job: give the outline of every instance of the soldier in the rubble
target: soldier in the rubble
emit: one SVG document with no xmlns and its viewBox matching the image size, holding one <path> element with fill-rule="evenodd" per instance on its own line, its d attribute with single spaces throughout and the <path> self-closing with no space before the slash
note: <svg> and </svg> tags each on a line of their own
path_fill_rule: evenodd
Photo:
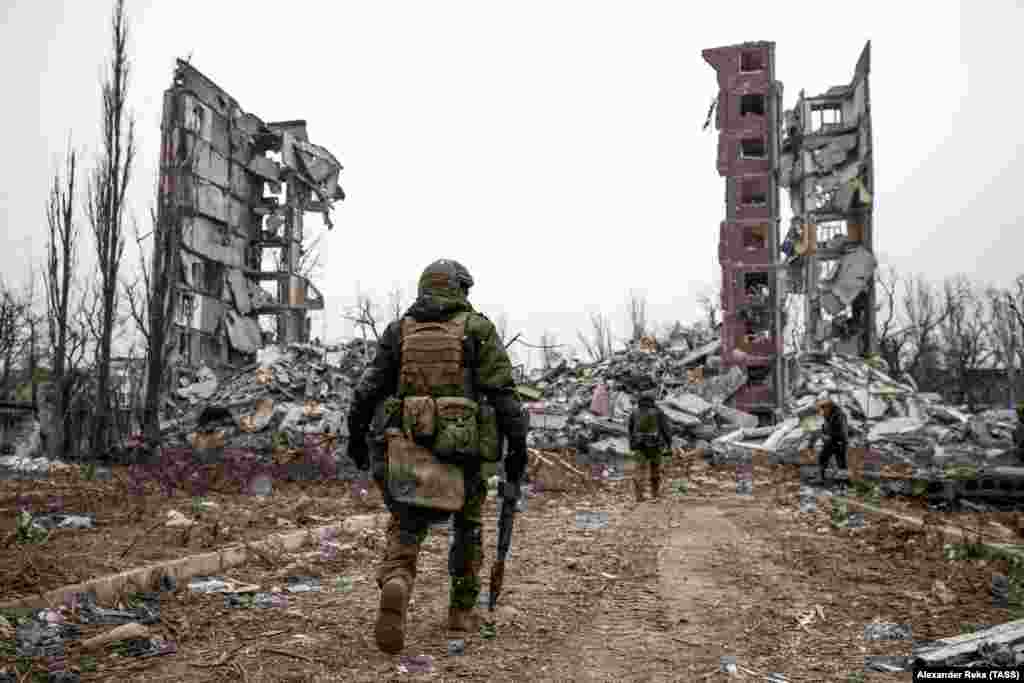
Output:
<svg viewBox="0 0 1024 683">
<path fill-rule="evenodd" d="M 640 395 L 637 407 L 630 416 L 628 424 L 629 441 L 634 460 L 634 488 L 637 502 L 643 502 L 648 467 L 653 499 L 660 498 L 661 467 L 664 452 L 671 447 L 671 434 L 667 416 L 656 404 L 657 390 L 646 390 Z"/>
<path fill-rule="evenodd" d="M 822 449 L 818 461 L 821 482 L 825 482 L 827 470 L 833 455 L 836 459 L 837 467 L 841 472 L 845 472 L 847 465 L 847 455 L 848 439 L 846 415 L 830 396 L 824 395 L 818 398 L 817 405 L 818 409 L 824 418 L 824 421 L 820 435 L 823 441 Z M 818 435 L 814 436 L 815 441 Z"/>
<path fill-rule="evenodd" d="M 380 338 L 375 356 L 357 386 L 349 419 L 349 455 L 364 472 L 370 466 L 369 451 L 373 446 L 375 478 L 384 490 L 391 516 L 387 534 L 387 546 L 377 572 L 377 583 L 381 590 L 375 635 L 379 649 L 395 654 L 404 648 L 407 609 L 417 570 L 417 557 L 430 525 L 443 521 L 453 513 L 444 509 L 465 500 L 452 519 L 453 541 L 448 560 L 451 580 L 448 628 L 454 631 L 475 631 L 480 625 L 476 608 L 481 588 L 479 575 L 483 560 L 481 510 L 488 491 L 480 471 L 483 458 L 498 460 L 497 430 L 507 443 L 504 469 L 509 481 L 520 482 L 526 467 L 526 422 L 514 389 L 511 363 L 492 322 L 472 308 L 467 298 L 474 279 L 460 263 L 443 259 L 426 267 L 419 281 L 418 298 L 401 319 L 390 324 Z M 463 474 L 464 498 L 456 494 L 443 498 L 458 487 L 447 486 L 440 492 L 414 488 L 411 494 L 401 483 L 397 462 L 413 469 L 412 482 L 419 481 L 423 460 L 425 468 L 456 464 Z M 371 419 L 378 434 L 381 427 L 388 427 L 385 448 L 369 431 Z M 442 444 L 463 443 L 458 449 L 462 457 L 452 457 L 453 449 Z"/>
</svg>

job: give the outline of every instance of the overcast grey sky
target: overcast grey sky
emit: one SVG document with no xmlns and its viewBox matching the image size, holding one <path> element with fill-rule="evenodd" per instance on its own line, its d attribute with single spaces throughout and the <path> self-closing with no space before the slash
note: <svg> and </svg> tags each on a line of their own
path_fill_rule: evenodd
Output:
<svg viewBox="0 0 1024 683">
<path fill-rule="evenodd" d="M 510 330 L 535 343 L 546 328 L 570 342 L 595 310 L 610 314 L 617 334 L 625 334 L 627 289 L 645 291 L 652 321 L 697 319 L 696 297 L 720 278 L 717 257 L 718 226 L 724 212 L 724 183 L 715 170 L 716 131 L 700 129 L 717 88 L 714 71 L 701 58 L 701 49 L 751 40 L 776 41 L 776 69 L 789 108 L 802 88 L 810 95 L 849 81 L 865 40 L 873 40 L 871 83 L 876 167 L 876 248 L 883 262 L 937 279 L 956 272 L 1001 285 L 1023 271 L 1021 127 L 1016 124 L 1024 99 L 1013 78 L 1023 13 L 1018 3 L 999 0 L 972 3 L 864 2 L 844 7 L 840 16 L 821 3 L 524 1 L 513 3 L 436 1 L 310 2 L 127 1 L 134 67 L 129 98 L 138 118 L 139 161 L 131 193 L 132 212 L 144 218 L 154 198 L 162 93 L 170 83 L 175 58 L 191 56 L 192 63 L 264 121 L 306 118 L 311 140 L 333 151 L 346 167 L 341 181 L 349 197 L 334 213 L 335 228 L 325 239 L 326 338 L 352 334 L 339 310 L 352 302 L 357 285 L 382 299 L 396 283 L 410 290 L 423 267 L 436 258 L 456 258 L 468 266 L 478 283 L 471 300 L 493 319 L 506 312 Z M 110 47 L 108 0 L 3 2 L 0 53 L 5 73 L 5 155 L 0 171 L 0 222 L 8 240 L 0 262 L 7 279 L 18 281 L 44 254 L 46 192 L 68 139 L 95 155 L 99 129 L 99 78 Z M 134 244 L 128 245 L 126 268 L 135 266 Z M 87 266 L 94 260 L 90 245 L 82 245 Z"/>
</svg>

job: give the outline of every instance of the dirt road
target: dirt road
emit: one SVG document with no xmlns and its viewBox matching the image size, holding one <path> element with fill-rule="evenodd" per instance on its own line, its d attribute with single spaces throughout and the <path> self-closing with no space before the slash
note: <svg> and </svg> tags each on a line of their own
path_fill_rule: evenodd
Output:
<svg viewBox="0 0 1024 683">
<path fill-rule="evenodd" d="M 843 681 L 863 669 L 866 655 L 908 655 L 909 641 L 865 642 L 864 625 L 875 621 L 911 625 L 915 639 L 955 636 L 970 624 L 995 624 L 1008 620 L 1007 610 L 993 607 L 988 591 L 991 572 L 1004 570 L 996 562 L 945 562 L 939 537 L 869 514 L 862 529 L 835 529 L 829 524 L 830 502 L 822 497 L 817 512 L 799 512 L 797 471 L 780 467 L 757 469 L 753 496 L 736 495 L 734 470 L 697 464 L 685 494 L 668 492 L 663 501 L 633 504 L 628 482 L 606 483 L 584 492 L 541 492 L 518 519 L 493 638 L 486 633 L 466 637 L 462 654 L 451 654 L 444 626 L 447 604 L 447 531 L 436 529 L 425 544 L 411 608 L 406 651 L 396 658 L 377 652 L 371 634 L 378 592 L 371 576 L 381 548 L 381 532 L 368 529 L 341 539 L 340 551 L 328 558 L 312 548 L 230 570 L 230 578 L 278 591 L 289 575 L 319 576 L 323 591 L 287 594 L 287 606 L 242 609 L 226 606 L 224 596 L 179 591 L 165 596 L 158 632 L 177 644 L 177 653 L 139 660 L 106 652 L 85 654 L 72 643 L 66 660 L 75 667 L 92 658 L 81 680 L 210 681 L 450 680 L 469 681 L 680 681 L 727 680 L 719 670 L 722 657 L 735 657 L 735 680 L 763 680 L 777 672 L 787 681 Z M 495 516 L 490 504 L 484 523 L 487 560 L 493 559 Z M 684 474 L 681 465 L 668 467 L 666 489 Z M 864 680 L 902 680 L 898 674 L 869 674 Z M 0 649 L 0 670 L 15 659 Z M 110 627 L 83 627 L 83 638 Z"/>
</svg>

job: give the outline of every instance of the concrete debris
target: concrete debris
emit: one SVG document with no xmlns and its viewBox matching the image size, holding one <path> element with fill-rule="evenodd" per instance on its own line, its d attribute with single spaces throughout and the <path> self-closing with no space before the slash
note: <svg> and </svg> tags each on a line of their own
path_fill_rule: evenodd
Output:
<svg viewBox="0 0 1024 683">
<path fill-rule="evenodd" d="M 247 452 L 261 465 L 286 465 L 298 476 L 323 477 L 323 472 L 315 468 L 304 474 L 295 461 L 326 458 L 337 477 L 351 478 L 356 472 L 354 465 L 341 457 L 347 435 L 346 415 L 353 389 L 369 357 L 367 346 L 362 339 L 333 349 L 310 344 L 291 344 L 286 347 L 270 347 L 260 350 L 256 362 L 219 378 L 210 369 L 196 374 L 194 382 L 176 392 L 175 416 L 161 424 L 163 445 L 172 448 L 191 448 L 196 455 L 203 452 L 203 462 L 212 462 L 224 457 L 224 450 Z"/>
<path fill-rule="evenodd" d="M 1024 664 L 1024 655 L 1020 647 L 1024 642 L 1024 620 L 1017 620 L 989 628 L 937 641 L 923 643 L 913 649 L 914 667 L 975 667 L 980 666 L 1009 667 Z"/>
<path fill-rule="evenodd" d="M 140 638 L 148 638 L 150 634 L 150 630 L 145 626 L 134 622 L 118 626 L 107 632 L 82 641 L 81 645 L 84 650 L 95 650 L 114 642 Z"/>
</svg>

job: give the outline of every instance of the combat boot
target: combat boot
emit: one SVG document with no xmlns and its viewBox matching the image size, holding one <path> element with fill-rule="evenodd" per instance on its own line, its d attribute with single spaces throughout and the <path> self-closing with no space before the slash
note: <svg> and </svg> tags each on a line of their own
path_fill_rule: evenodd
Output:
<svg viewBox="0 0 1024 683">
<path fill-rule="evenodd" d="M 382 586 L 379 609 L 375 630 L 376 642 L 381 651 L 391 654 L 398 654 L 404 647 L 406 618 L 412 586 L 402 575 L 396 575 L 388 579 Z"/>
<path fill-rule="evenodd" d="M 660 489 L 661 479 L 660 466 L 657 464 L 652 464 L 651 471 L 651 476 L 652 498 L 655 499 L 660 499 Z"/>
<path fill-rule="evenodd" d="M 475 608 L 469 609 L 461 609 L 454 607 L 449 607 L 448 628 L 450 631 L 463 632 L 475 632 L 479 630 L 481 621 L 479 613 Z"/>
</svg>

